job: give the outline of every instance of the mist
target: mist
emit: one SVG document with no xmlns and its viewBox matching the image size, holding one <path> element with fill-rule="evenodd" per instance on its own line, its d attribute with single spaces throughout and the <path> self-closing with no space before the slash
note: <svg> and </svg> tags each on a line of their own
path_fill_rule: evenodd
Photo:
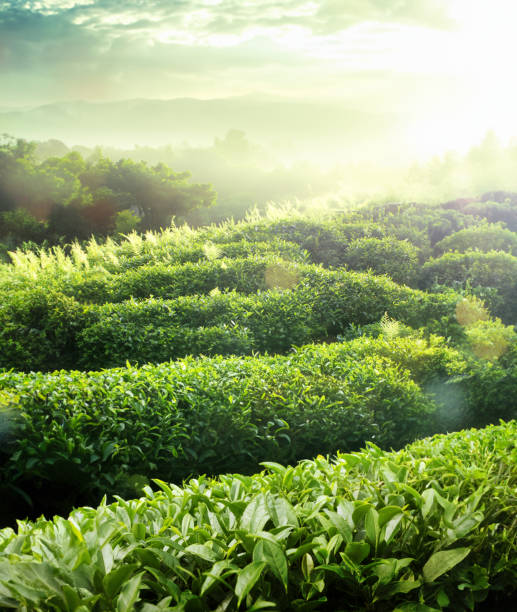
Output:
<svg viewBox="0 0 517 612">
<path fill-rule="evenodd" d="M 239 220 L 251 208 L 263 209 L 270 203 L 289 203 L 301 208 L 343 209 L 367 202 L 399 201 L 442 202 L 459 198 L 480 199 L 484 193 L 496 191 L 517 191 L 517 143 L 504 145 L 493 132 L 487 133 L 482 140 L 465 152 L 451 151 L 420 162 L 406 163 L 394 160 L 376 161 L 323 162 L 315 158 L 295 160 L 281 157 L 278 153 L 250 140 L 246 133 L 239 130 L 229 130 L 224 136 L 214 138 L 210 145 L 191 145 L 139 146 L 127 148 L 103 146 L 89 147 L 78 145 L 69 147 L 61 141 L 54 139 L 39 142 L 34 153 L 40 162 L 53 156 L 61 156 L 76 150 L 86 159 L 94 160 L 103 155 L 112 160 L 131 159 L 138 162 L 142 161 L 152 166 L 163 163 L 180 172 L 187 171 L 195 182 L 210 183 L 217 194 L 217 205 L 203 212 L 203 222 L 216 222 L 231 217 Z M 193 215 L 192 222 L 200 219 Z"/>
<path fill-rule="evenodd" d="M 203 220 L 219 220 L 228 216 L 241 217 L 249 207 L 287 201 L 338 208 L 370 200 L 441 201 L 456 198 L 478 198 L 487 191 L 516 191 L 517 91 L 514 85 L 513 31 L 517 10 L 511 0 L 450 0 L 372 1 L 358 3 L 289 1 L 280 6 L 261 0 L 238 3 L 228 0 L 190 0 L 182 3 L 99 0 L 20 0 L 0 4 L 0 132 L 38 143 L 40 159 L 77 149 L 86 158 L 104 155 L 112 159 L 130 158 L 154 164 L 165 163 L 177 172 L 188 171 L 194 181 L 213 184 L 218 203 Z"/>
</svg>

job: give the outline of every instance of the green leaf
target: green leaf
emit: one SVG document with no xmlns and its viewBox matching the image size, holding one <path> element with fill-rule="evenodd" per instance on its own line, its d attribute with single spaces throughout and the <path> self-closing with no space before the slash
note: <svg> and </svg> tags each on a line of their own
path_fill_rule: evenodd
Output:
<svg viewBox="0 0 517 612">
<path fill-rule="evenodd" d="M 435 504 L 436 491 L 433 489 L 427 489 L 422 493 L 422 497 L 424 501 L 423 505 L 421 509 L 422 515 L 424 519 L 428 516 L 432 509 Z"/>
<path fill-rule="evenodd" d="M 236 573 L 238 570 L 230 561 L 226 560 L 222 560 L 215 563 L 209 571 L 204 573 L 205 579 L 203 583 L 201 588 L 200 595 L 203 596 L 211 587 L 215 583 L 222 580 L 220 577 L 224 570 L 229 570 L 226 574 L 226 576 L 232 573 Z"/>
<path fill-rule="evenodd" d="M 408 580 L 397 581 L 392 583 L 388 585 L 385 595 L 394 595 L 398 593 L 407 593 L 419 587 L 422 583 L 421 579 L 413 580 L 415 579 Z"/>
<path fill-rule="evenodd" d="M 288 568 L 286 556 L 282 548 L 278 543 L 267 540 L 259 540 L 255 546 L 253 553 L 253 560 L 256 562 L 265 562 L 272 571 L 275 576 L 281 581 L 287 592 L 288 578 Z"/>
<path fill-rule="evenodd" d="M 471 549 L 469 548 L 457 548 L 438 552 L 432 555 L 423 567 L 423 573 L 424 581 L 428 583 L 432 582 L 440 576 L 454 567 L 459 563 L 470 553 Z"/>
<path fill-rule="evenodd" d="M 235 593 L 238 598 L 238 607 L 251 590 L 259 578 L 263 570 L 266 566 L 266 562 L 257 562 L 253 561 L 241 570 L 237 578 L 235 589 Z"/>
<path fill-rule="evenodd" d="M 142 572 L 133 577 L 130 581 L 125 584 L 117 600 L 116 609 L 117 612 L 132 612 L 134 609 L 134 604 L 139 600 L 140 586 L 144 573 Z"/>
<path fill-rule="evenodd" d="M 397 506 L 386 506 L 380 510 L 379 509 L 378 516 L 378 523 L 381 528 L 387 523 L 393 519 L 397 515 L 403 513 L 402 509 Z"/>
<path fill-rule="evenodd" d="M 120 590 L 123 584 L 127 582 L 132 573 L 138 568 L 138 564 L 125 564 L 127 565 L 122 565 L 112 571 L 103 577 L 103 586 L 106 593 L 110 599 L 114 598 L 115 596 Z"/>
<path fill-rule="evenodd" d="M 379 515 L 377 511 L 371 506 L 365 516 L 365 529 L 367 537 L 370 542 L 375 547 L 378 541 L 379 531 Z"/>
<path fill-rule="evenodd" d="M 393 608 L 393 612 L 439 612 L 441 611 L 435 608 L 432 608 L 424 604 L 418 603 L 406 603 L 394 609 Z"/>
<path fill-rule="evenodd" d="M 267 507 L 265 495 L 264 494 L 260 494 L 255 497 L 252 500 L 247 506 L 244 511 L 241 518 L 241 528 L 253 534 L 260 533 L 270 517 Z"/>
<path fill-rule="evenodd" d="M 450 600 L 449 598 L 443 589 L 439 589 L 441 590 L 437 593 L 436 600 L 438 604 L 439 604 L 441 608 L 445 608 L 450 604 Z"/>
<path fill-rule="evenodd" d="M 349 526 L 345 520 L 339 513 L 333 512 L 329 510 L 325 510 L 325 514 L 326 514 L 345 542 L 351 542 L 353 537 L 352 530 Z"/>
<path fill-rule="evenodd" d="M 280 527 L 289 526 L 298 527 L 299 523 L 294 509 L 290 503 L 283 497 L 276 497 L 270 494 L 266 494 L 266 503 L 267 509 L 275 527 Z"/>
<path fill-rule="evenodd" d="M 345 553 L 352 562 L 358 565 L 367 557 L 370 552 L 370 545 L 365 542 L 351 542 L 346 545 L 345 549 Z"/>
<path fill-rule="evenodd" d="M 248 608 L 247 612 L 253 612 L 257 610 L 261 610 L 269 608 L 276 608 L 277 610 L 277 606 L 278 605 L 273 602 L 266 601 L 259 597 L 252 605 L 250 608 Z"/>
<path fill-rule="evenodd" d="M 314 568 L 314 562 L 312 557 L 310 554 L 306 553 L 303 557 L 301 567 L 302 565 L 302 572 L 306 580 L 309 580 L 312 572 Z"/>
<path fill-rule="evenodd" d="M 218 557 L 214 551 L 206 545 L 197 544 L 193 544 L 188 546 L 183 550 L 188 553 L 201 558 L 209 562 L 215 563 L 218 559 Z"/>
</svg>

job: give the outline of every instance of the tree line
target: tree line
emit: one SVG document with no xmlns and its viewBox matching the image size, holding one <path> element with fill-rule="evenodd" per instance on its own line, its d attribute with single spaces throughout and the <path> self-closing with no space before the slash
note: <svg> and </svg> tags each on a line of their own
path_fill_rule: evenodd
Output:
<svg viewBox="0 0 517 612">
<path fill-rule="evenodd" d="M 14 248 L 26 242 L 54 244 L 86 239 L 92 235 L 103 236 L 128 232 L 134 229 L 142 231 L 167 227 L 173 217 L 180 220 L 196 209 L 213 205 L 217 196 L 211 185 L 191 182 L 189 172 L 175 172 L 162 162 L 153 166 L 128 159 L 113 161 L 101 155 L 86 160 L 78 151 L 71 151 L 60 157 L 51 157 L 39 162 L 35 154 L 36 143 L 5 136 L 0 141 L 0 237 L 4 250 Z"/>
</svg>

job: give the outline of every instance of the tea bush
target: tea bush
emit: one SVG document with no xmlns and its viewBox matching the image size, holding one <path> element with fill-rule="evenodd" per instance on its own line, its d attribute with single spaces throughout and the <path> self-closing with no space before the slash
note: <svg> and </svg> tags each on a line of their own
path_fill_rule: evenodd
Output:
<svg viewBox="0 0 517 612">
<path fill-rule="evenodd" d="M 517 256 L 517 234 L 497 224 L 484 223 L 479 225 L 467 228 L 459 231 L 446 237 L 435 245 L 435 254 L 440 255 L 446 252 L 452 251 L 467 252 L 465 251 L 476 249 L 483 252 L 488 252 L 494 250 L 504 251 Z"/>
<path fill-rule="evenodd" d="M 124 365 L 128 359 L 133 363 L 157 362 L 202 352 L 229 354 L 254 351 L 274 353 L 285 352 L 294 346 L 340 334 L 352 323 L 360 325 L 378 321 L 386 311 L 392 316 L 414 328 L 434 324 L 433 332 L 448 331 L 448 335 L 460 334 L 462 330 L 455 323 L 456 294 L 428 294 L 400 286 L 388 279 L 367 274 L 325 270 L 317 266 L 304 266 L 300 280 L 293 289 L 266 291 L 248 296 L 231 293 L 185 296 L 173 300 L 149 299 L 112 304 L 83 306 L 59 293 L 46 294 L 41 288 L 14 293 L 16 307 L 12 306 L 10 294 L 0 308 L 0 367 L 15 367 L 22 370 L 41 369 L 49 370 L 63 367 L 91 369 Z M 41 300 L 67 303 L 66 309 L 52 308 L 52 331 L 46 314 L 40 316 L 39 304 Z M 229 336 L 233 328 L 240 332 L 234 343 Z M 56 329 L 60 331 L 58 341 L 52 344 Z M 45 341 L 33 343 L 32 335 Z"/>
<path fill-rule="evenodd" d="M 419 250 L 409 242 L 397 240 L 393 238 L 363 238 L 352 241 L 347 247 L 343 261 L 351 270 L 364 271 L 371 270 L 376 274 L 386 274 L 397 283 L 412 285 L 415 280 L 417 271 Z"/>
<path fill-rule="evenodd" d="M 143 265 L 118 274 L 101 277 L 84 278 L 78 277 L 58 285 L 59 290 L 77 300 L 92 303 L 118 303 L 131 298 L 139 299 L 151 296 L 172 299 L 186 295 L 206 294 L 215 289 L 223 291 L 232 290 L 245 295 L 277 287 L 284 288 L 294 287 L 306 266 L 302 264 L 294 264 L 272 256 L 256 256 L 248 258 L 205 260 L 174 265 L 164 263 Z"/>
<path fill-rule="evenodd" d="M 143 236 L 132 234 L 119 245 L 108 239 L 105 244 L 99 244 L 93 239 L 83 245 L 76 243 L 65 248 L 57 247 L 26 252 L 21 250 L 11 253 L 12 264 L 0 264 L 0 286 L 4 291 L 32 287 L 35 283 L 58 290 L 70 283 L 79 286 L 82 281 L 102 283 L 116 275 L 144 266 L 164 265 L 169 266 L 208 261 L 214 258 L 244 259 L 250 257 L 276 256 L 286 261 L 307 262 L 307 255 L 295 244 L 271 237 L 267 242 L 248 242 L 243 240 L 236 242 L 222 242 L 217 245 L 217 251 L 213 251 L 213 243 L 204 239 L 193 231 L 186 228 L 183 237 L 180 229 L 175 228 L 156 234 L 150 232 Z"/>
<path fill-rule="evenodd" d="M 18 523 L 17 531 L 5 529 L 0 532 L 0 606 L 38 611 L 139 610 L 150 612 L 161 610 L 303 610 L 403 612 L 448 610 L 475 611 L 485 602 L 485 609 L 508 609 L 517 584 L 516 505 L 517 469 L 516 422 L 476 431 L 472 430 L 419 441 L 396 453 L 387 453 L 372 445 L 360 452 L 340 455 L 333 461 L 320 457 L 288 468 L 268 461 L 267 471 L 253 476 L 225 475 L 214 481 L 203 477 L 179 487 L 159 481 L 159 492 L 147 488 L 143 498 L 75 510 L 69 517 Z"/>
<path fill-rule="evenodd" d="M 464 288 L 469 287 L 473 289 L 481 287 L 494 289 L 497 293 L 489 296 L 488 301 L 491 313 L 500 317 L 507 323 L 517 323 L 517 257 L 501 251 L 492 251 L 485 253 L 474 251 L 468 251 L 464 253 L 447 253 L 438 258 L 430 260 L 423 265 L 420 277 L 420 286 L 424 288 L 431 288 L 435 283 L 446 286 Z"/>
<path fill-rule="evenodd" d="M 430 370 L 440 377 L 449 366 L 459 374 L 463 369 L 453 362 L 461 357 L 436 341 L 430 345 L 424 340 L 397 339 L 390 342 L 379 339 L 361 349 L 360 342 L 305 347 L 289 355 L 276 357 L 189 359 L 136 369 L 131 367 L 87 373 L 64 371 L 47 374 L 24 374 L 12 372 L 0 374 L 1 401 L 9 411 L 10 434 L 0 450 L 3 495 L 34 497 L 38 507 L 94 501 L 106 491 L 123 493 L 132 478 L 153 476 L 178 482 L 190 474 L 253 471 L 262 460 L 288 462 L 324 453 L 357 449 L 369 439 L 386 448 L 396 447 L 435 430 L 434 405 L 412 378 L 412 373 L 403 367 L 408 351 L 419 357 L 413 360 L 416 378 L 423 381 L 431 377 Z"/>
</svg>

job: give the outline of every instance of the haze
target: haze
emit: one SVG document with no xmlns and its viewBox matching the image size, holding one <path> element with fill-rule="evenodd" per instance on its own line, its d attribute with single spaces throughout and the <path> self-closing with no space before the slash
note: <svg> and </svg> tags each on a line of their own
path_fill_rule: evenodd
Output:
<svg viewBox="0 0 517 612">
<path fill-rule="evenodd" d="M 305 160 L 322 164 L 370 162 L 377 165 L 410 164 L 453 149 L 462 155 L 490 132 L 504 146 L 513 146 L 517 137 L 514 35 L 517 7 L 511 0 L 286 0 L 280 3 L 267 0 L 13 0 L 0 2 L 0 132 L 37 139 L 59 138 L 69 146 L 78 144 L 126 147 L 137 145 L 210 146 L 230 130 L 237 130 L 280 161 Z"/>
</svg>

